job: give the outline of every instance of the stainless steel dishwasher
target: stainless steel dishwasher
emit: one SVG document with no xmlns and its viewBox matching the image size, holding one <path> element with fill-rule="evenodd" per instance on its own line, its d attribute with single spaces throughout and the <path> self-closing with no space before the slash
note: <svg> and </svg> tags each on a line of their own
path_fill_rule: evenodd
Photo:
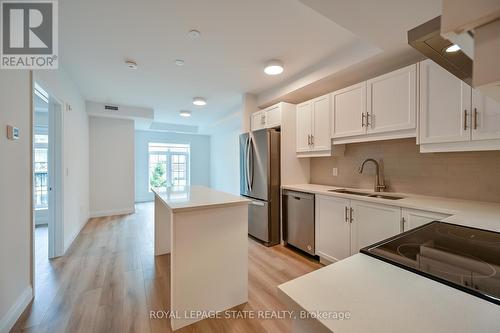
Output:
<svg viewBox="0 0 500 333">
<path fill-rule="evenodd" d="M 283 238 L 285 242 L 310 254 L 315 256 L 315 203 L 313 194 L 287 190 L 283 190 Z"/>
</svg>

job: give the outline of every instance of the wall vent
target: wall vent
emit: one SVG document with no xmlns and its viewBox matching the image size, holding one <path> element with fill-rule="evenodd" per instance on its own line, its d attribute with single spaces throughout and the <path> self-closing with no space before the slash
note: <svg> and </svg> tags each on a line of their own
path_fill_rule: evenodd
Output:
<svg viewBox="0 0 500 333">
<path fill-rule="evenodd" d="M 119 109 L 119 107 L 114 105 L 105 105 L 104 108 L 105 110 L 118 111 Z"/>
</svg>

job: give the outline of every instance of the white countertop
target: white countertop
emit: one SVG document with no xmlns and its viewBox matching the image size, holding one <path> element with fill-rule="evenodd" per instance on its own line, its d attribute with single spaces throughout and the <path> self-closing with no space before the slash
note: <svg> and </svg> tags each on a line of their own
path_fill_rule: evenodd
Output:
<svg viewBox="0 0 500 333">
<path fill-rule="evenodd" d="M 366 201 L 407 208 L 423 210 L 452 215 L 441 221 L 462 225 L 470 226 L 493 231 L 500 232 L 500 203 L 473 201 L 420 195 L 390 192 L 380 192 L 384 194 L 403 197 L 403 199 L 395 200 L 382 199 L 348 194 L 327 192 L 329 190 L 342 188 L 351 190 L 373 192 L 370 190 L 356 189 L 345 187 L 311 184 L 299 184 L 295 185 L 286 185 L 281 188 L 311 193 L 341 197 L 357 200 Z"/>
<path fill-rule="evenodd" d="M 288 282 L 279 286 L 279 293 L 285 302 L 297 305 L 307 311 L 349 311 L 352 317 L 348 320 L 318 319 L 322 324 L 330 330 L 337 333 L 352 333 L 369 332 L 373 333 L 404 332 L 434 332 L 444 333 L 473 332 L 477 333 L 488 332 L 500 332 L 500 306 L 419 275 L 363 254 L 357 254 L 348 258 Z"/>
<path fill-rule="evenodd" d="M 168 208 L 174 212 L 218 207 L 225 206 L 229 206 L 249 204 L 251 201 L 243 197 L 219 191 L 203 186 L 171 186 L 173 187 L 168 187 L 166 191 L 158 191 L 153 189 L 154 194 L 163 201 Z"/>
</svg>

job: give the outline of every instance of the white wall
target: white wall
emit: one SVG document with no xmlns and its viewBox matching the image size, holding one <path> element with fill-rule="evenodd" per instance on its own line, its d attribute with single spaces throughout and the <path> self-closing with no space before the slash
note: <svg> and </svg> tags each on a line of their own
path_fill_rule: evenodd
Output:
<svg viewBox="0 0 500 333">
<path fill-rule="evenodd" d="M 28 71 L 16 70 L 2 70 L 0 76 L 0 220 L 0 332 L 7 332 L 31 298 L 30 271 L 30 194 L 30 102 L 31 98 L 30 87 L 30 76 Z M 16 141 L 9 141 L 6 137 L 6 125 L 13 125 L 20 128 L 20 139 Z"/>
<path fill-rule="evenodd" d="M 211 158 L 210 162 L 211 178 L 211 187 L 218 190 L 239 195 L 240 191 L 239 184 L 240 165 L 239 164 L 239 136 L 242 132 L 242 127 L 249 126 L 249 121 L 245 122 L 243 120 L 251 117 L 245 117 L 245 106 L 240 110 L 238 110 L 224 117 L 214 124 L 209 130 L 211 134 Z"/>
<path fill-rule="evenodd" d="M 85 106 L 85 102 L 78 88 L 62 68 L 58 70 L 35 71 L 33 78 L 41 87 L 65 105 L 71 105 L 71 110 L 66 109 L 63 113 L 63 167 L 65 174 L 63 179 L 64 209 L 63 225 L 64 235 L 64 250 L 67 250 L 89 218 L 89 121 Z"/>
<path fill-rule="evenodd" d="M 149 192 L 148 179 L 148 142 L 169 143 L 180 143 L 185 144 L 189 143 L 191 145 L 190 158 L 190 175 L 191 185 L 199 185 L 210 186 L 210 162 L 211 158 L 210 153 L 211 141 L 209 136 L 205 135 L 196 135 L 166 132 L 144 131 L 136 131 L 135 135 L 136 145 L 135 165 L 136 173 L 135 177 L 136 189 L 136 194 L 135 198 L 136 202 L 150 201 L 154 199 L 153 193 Z"/>
<path fill-rule="evenodd" d="M 135 194 L 134 173 L 134 120 L 118 119 L 99 117 L 90 117 L 90 214 L 92 217 L 112 215 L 125 214 L 134 212 L 134 198 Z"/>
</svg>

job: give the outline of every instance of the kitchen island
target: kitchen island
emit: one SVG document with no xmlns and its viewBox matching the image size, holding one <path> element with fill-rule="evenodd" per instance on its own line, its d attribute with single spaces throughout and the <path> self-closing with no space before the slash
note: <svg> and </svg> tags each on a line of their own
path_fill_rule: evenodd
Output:
<svg viewBox="0 0 500 333">
<path fill-rule="evenodd" d="M 218 191 L 202 186 L 173 186 L 164 191 L 153 190 L 155 194 L 155 207 L 154 250 L 156 256 L 170 254 L 170 309 L 156 309 L 169 311 L 173 331 L 203 319 L 217 311 L 223 311 L 246 302 L 248 298 L 248 208 L 249 200 L 242 197 Z"/>
</svg>

